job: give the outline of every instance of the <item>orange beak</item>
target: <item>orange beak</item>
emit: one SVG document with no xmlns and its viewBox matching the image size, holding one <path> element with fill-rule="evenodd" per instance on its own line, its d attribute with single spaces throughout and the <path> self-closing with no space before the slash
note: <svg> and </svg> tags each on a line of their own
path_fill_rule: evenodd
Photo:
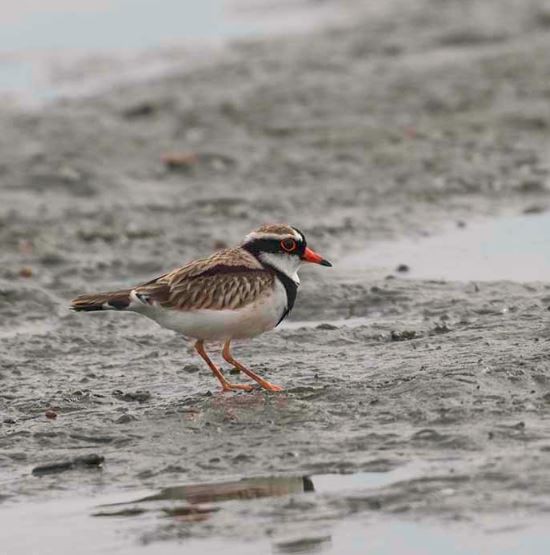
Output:
<svg viewBox="0 0 550 555">
<path fill-rule="evenodd" d="M 312 250 L 310 248 L 306 247 L 301 259 L 307 262 L 319 264 L 325 266 L 331 267 L 332 265 L 330 262 Z"/>
</svg>

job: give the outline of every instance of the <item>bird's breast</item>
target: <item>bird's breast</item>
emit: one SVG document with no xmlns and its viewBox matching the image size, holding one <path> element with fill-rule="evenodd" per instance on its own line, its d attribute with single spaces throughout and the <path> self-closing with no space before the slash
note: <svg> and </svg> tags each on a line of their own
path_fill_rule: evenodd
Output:
<svg viewBox="0 0 550 555">
<path fill-rule="evenodd" d="M 139 312 L 154 320 L 161 326 L 175 331 L 189 337 L 198 339 L 211 340 L 241 339 L 253 337 L 270 330 L 276 326 L 287 309 L 288 299 L 286 290 L 283 284 L 276 279 L 272 288 L 258 296 L 258 298 L 246 305 L 237 309 L 227 309 L 219 310 L 209 309 L 187 310 L 170 309 L 159 306 L 146 307 Z"/>
</svg>

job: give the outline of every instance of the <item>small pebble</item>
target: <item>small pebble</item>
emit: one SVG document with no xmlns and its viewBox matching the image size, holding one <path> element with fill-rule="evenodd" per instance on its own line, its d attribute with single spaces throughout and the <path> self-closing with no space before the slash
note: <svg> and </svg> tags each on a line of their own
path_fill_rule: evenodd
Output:
<svg viewBox="0 0 550 555">
<path fill-rule="evenodd" d="M 29 278 L 33 276 L 33 273 L 32 268 L 28 267 L 22 267 L 19 272 L 19 276 L 23 278 Z"/>
<path fill-rule="evenodd" d="M 138 419 L 136 417 L 130 414 L 124 414 L 119 417 L 119 418 L 115 420 L 115 423 L 120 424 L 132 422 L 132 421 L 136 421 Z"/>
<path fill-rule="evenodd" d="M 48 409 L 45 413 L 46 418 L 51 419 L 56 419 L 58 415 L 58 413 L 51 409 Z"/>
<path fill-rule="evenodd" d="M 322 323 L 317 326 L 316 325 L 316 329 L 321 330 L 334 330 L 338 329 L 338 327 L 329 323 Z"/>
<path fill-rule="evenodd" d="M 121 400 L 128 402 L 136 402 L 143 403 L 151 398 L 151 392 L 144 390 L 138 390 L 134 392 L 128 392 L 124 393 L 118 390 L 113 391 L 113 396 Z"/>
<path fill-rule="evenodd" d="M 188 373 L 194 373 L 199 371 L 200 369 L 198 365 L 194 364 L 187 364 L 182 367 L 182 371 Z"/>
</svg>

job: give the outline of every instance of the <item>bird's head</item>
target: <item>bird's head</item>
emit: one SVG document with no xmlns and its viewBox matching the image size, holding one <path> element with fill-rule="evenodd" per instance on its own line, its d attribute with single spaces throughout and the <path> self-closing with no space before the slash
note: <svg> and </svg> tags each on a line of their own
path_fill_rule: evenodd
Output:
<svg viewBox="0 0 550 555">
<path fill-rule="evenodd" d="M 295 281 L 299 283 L 297 271 L 303 262 L 308 262 L 330 267 L 332 264 L 307 246 L 305 236 L 300 230 L 285 224 L 269 224 L 264 225 L 248 234 L 245 238 L 242 247 L 255 256 L 265 265 L 270 266 L 290 277 Z"/>
</svg>

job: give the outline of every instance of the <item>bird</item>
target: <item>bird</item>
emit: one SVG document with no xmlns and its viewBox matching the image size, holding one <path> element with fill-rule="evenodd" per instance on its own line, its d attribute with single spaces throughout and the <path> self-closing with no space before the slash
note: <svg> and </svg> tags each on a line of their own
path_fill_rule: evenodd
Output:
<svg viewBox="0 0 550 555">
<path fill-rule="evenodd" d="M 194 348 L 221 384 L 222 391 L 253 391 L 251 384 L 231 383 L 209 356 L 204 343 L 223 343 L 222 356 L 226 362 L 259 384 L 261 388 L 271 392 L 283 391 L 282 387 L 271 383 L 234 358 L 231 349 L 231 341 L 251 338 L 273 329 L 285 319 L 293 308 L 300 282 L 298 271 L 303 262 L 330 267 L 331 263 L 307 246 L 306 238 L 300 230 L 287 224 L 265 224 L 247 235 L 239 246 L 220 250 L 205 258 L 195 260 L 149 281 L 128 289 L 80 295 L 71 301 L 71 310 L 78 312 L 111 311 L 138 313 L 151 319 L 164 328 L 177 332 L 189 340 L 194 340 Z"/>
</svg>

